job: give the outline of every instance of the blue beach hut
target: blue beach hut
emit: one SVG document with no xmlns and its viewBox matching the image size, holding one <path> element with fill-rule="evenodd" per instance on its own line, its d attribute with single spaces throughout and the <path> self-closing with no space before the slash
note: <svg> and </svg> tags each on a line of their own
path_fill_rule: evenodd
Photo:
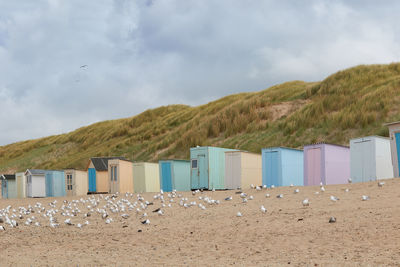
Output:
<svg viewBox="0 0 400 267">
<path fill-rule="evenodd" d="M 190 161 L 186 160 L 160 160 L 159 163 L 159 168 L 160 176 L 159 174 L 160 182 L 160 188 L 166 192 L 170 192 L 174 189 L 178 191 L 191 191 L 190 176 Z"/>
<path fill-rule="evenodd" d="M 45 174 L 46 192 L 46 197 L 57 197 L 66 196 L 64 171 L 49 170 L 45 170 Z"/>
<path fill-rule="evenodd" d="M 304 184 L 303 173 L 303 150 L 281 147 L 276 147 L 272 148 L 268 148 L 262 149 L 262 179 L 263 185 L 266 185 L 267 187 L 276 186 L 288 186 L 292 184 L 297 186 L 301 186 Z"/>
</svg>

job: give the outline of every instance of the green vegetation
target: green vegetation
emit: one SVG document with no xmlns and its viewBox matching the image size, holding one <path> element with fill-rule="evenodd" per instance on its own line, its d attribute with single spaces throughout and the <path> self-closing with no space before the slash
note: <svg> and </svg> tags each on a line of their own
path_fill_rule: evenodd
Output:
<svg viewBox="0 0 400 267">
<path fill-rule="evenodd" d="M 383 65 L 358 66 L 332 75 L 321 82 L 308 83 L 300 81 L 284 83 L 259 92 L 232 95 L 198 107 L 191 107 L 183 105 L 172 105 L 146 111 L 134 117 L 97 123 L 65 134 L 11 144 L 0 148 L 0 171 L 21 171 L 27 168 L 50 168 L 54 169 L 73 168 L 85 168 L 89 157 L 95 156 L 121 155 L 136 161 L 156 161 L 162 158 L 188 158 L 190 147 L 198 145 L 213 145 L 259 152 L 262 147 L 278 146 L 301 147 L 306 144 L 317 142 L 325 142 L 347 144 L 350 138 L 369 135 L 389 135 L 383 123 L 400 120 L 400 64 Z"/>
</svg>

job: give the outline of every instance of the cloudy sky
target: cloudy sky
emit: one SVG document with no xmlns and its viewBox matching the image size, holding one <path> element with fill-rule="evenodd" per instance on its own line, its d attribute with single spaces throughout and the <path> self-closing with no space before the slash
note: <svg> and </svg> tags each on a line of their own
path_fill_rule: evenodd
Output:
<svg viewBox="0 0 400 267">
<path fill-rule="evenodd" d="M 232 93 L 261 90 L 278 83 L 291 80 L 316 81 L 341 69 L 360 64 L 387 63 L 400 61 L 400 24 L 398 18 L 400 11 L 400 1 L 384 1 L 384 5 L 379 1 L 272 1 L 220 0 L 216 1 L 180 0 L 95 0 L 91 1 L 73 0 L 20 0 L 16 1 L 0 0 L 0 146 L 22 140 L 67 132 L 98 121 L 132 116 L 149 108 L 176 103 L 199 105 Z"/>
</svg>

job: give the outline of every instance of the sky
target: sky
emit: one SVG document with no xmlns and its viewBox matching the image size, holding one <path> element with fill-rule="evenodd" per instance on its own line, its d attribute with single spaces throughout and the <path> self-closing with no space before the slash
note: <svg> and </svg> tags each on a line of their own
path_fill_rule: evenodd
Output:
<svg viewBox="0 0 400 267">
<path fill-rule="evenodd" d="M 199 0 L 67 0 L 20 0 L 16 1 L 0 0 L 0 145 L 67 132 L 99 121 L 129 117 L 140 113 L 147 109 L 170 104 L 200 105 L 230 94 L 262 90 L 276 84 L 292 80 L 319 81 L 340 70 L 361 64 L 382 64 L 400 61 L 400 24 L 398 18 L 400 11 L 400 1 L 321 1 L 305 1 Z"/>
</svg>

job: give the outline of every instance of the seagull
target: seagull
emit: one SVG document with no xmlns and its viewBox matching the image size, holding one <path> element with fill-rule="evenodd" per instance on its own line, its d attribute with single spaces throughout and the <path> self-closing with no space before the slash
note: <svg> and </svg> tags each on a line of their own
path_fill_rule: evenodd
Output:
<svg viewBox="0 0 400 267">
<path fill-rule="evenodd" d="M 0 231 L 5 231 L 5 230 L 4 226 L 0 226 Z"/>
<path fill-rule="evenodd" d="M 330 196 L 330 199 L 335 202 L 338 200 L 339 200 L 339 198 L 334 196 Z"/>
<path fill-rule="evenodd" d="M 294 186 L 292 182 L 290 185 L 290 187 L 293 187 Z"/>
<path fill-rule="evenodd" d="M 330 217 L 329 222 L 330 223 L 335 223 L 336 222 L 336 218 L 334 217 Z"/>
<path fill-rule="evenodd" d="M 294 193 L 299 193 L 299 189 L 297 187 L 294 191 Z"/>
<path fill-rule="evenodd" d="M 161 216 L 164 215 L 163 211 L 161 209 L 157 212 L 158 214 L 159 215 Z"/>
<path fill-rule="evenodd" d="M 275 188 L 275 186 L 273 185 L 271 185 L 271 189 Z"/>
<path fill-rule="evenodd" d="M 228 196 L 230 197 L 225 198 L 225 201 L 229 201 L 232 200 L 232 196 Z"/>
<path fill-rule="evenodd" d="M 69 218 L 65 220 L 64 223 L 67 225 L 73 225 L 70 218 Z"/>
<path fill-rule="evenodd" d="M 266 189 L 268 187 L 265 185 L 263 185 L 263 188 Z"/>
<path fill-rule="evenodd" d="M 348 183 L 352 183 L 352 179 L 350 177 L 348 180 Z"/>
<path fill-rule="evenodd" d="M 242 216 L 241 212 L 237 212 L 237 217 L 242 217 Z"/>
<path fill-rule="evenodd" d="M 252 196 L 253 195 L 249 196 L 249 200 L 253 200 L 255 198 Z"/>
<path fill-rule="evenodd" d="M 256 189 L 257 191 L 261 191 L 261 187 L 259 186 L 257 186 Z"/>
<path fill-rule="evenodd" d="M 310 203 L 308 199 L 304 199 L 302 202 L 303 206 L 309 206 L 309 202 Z"/>
<path fill-rule="evenodd" d="M 365 195 L 362 196 L 362 201 L 366 201 L 370 199 L 370 197 Z"/>
<path fill-rule="evenodd" d="M 384 182 L 378 182 L 378 187 L 384 187 L 382 186 L 386 183 Z"/>
<path fill-rule="evenodd" d="M 121 217 L 125 219 L 129 218 L 129 215 L 127 214 L 122 214 Z"/>
<path fill-rule="evenodd" d="M 320 189 L 322 192 L 325 192 L 325 189 L 322 185 Z"/>
<path fill-rule="evenodd" d="M 159 212 L 161 209 L 162 208 L 158 208 L 152 211 L 153 212 L 156 213 L 154 212 Z"/>
<path fill-rule="evenodd" d="M 261 208 L 260 208 L 263 213 L 266 213 L 267 210 L 266 209 L 262 204 Z"/>
<path fill-rule="evenodd" d="M 146 221 L 141 221 L 141 223 L 146 225 L 150 224 L 150 220 L 148 219 L 144 220 Z"/>
<path fill-rule="evenodd" d="M 249 201 L 245 198 L 243 198 L 242 201 L 243 203 L 247 203 Z"/>
<path fill-rule="evenodd" d="M 50 227 L 55 228 L 59 226 L 59 224 L 55 223 L 50 223 Z"/>
<path fill-rule="evenodd" d="M 283 198 L 283 194 L 280 194 L 275 197 L 279 198 Z"/>
<path fill-rule="evenodd" d="M 349 192 L 349 189 L 347 188 L 346 187 L 345 192 Z"/>
<path fill-rule="evenodd" d="M 106 224 L 110 224 L 112 221 L 112 219 L 111 218 L 107 218 L 105 221 Z"/>
<path fill-rule="evenodd" d="M 270 196 L 270 194 L 268 193 L 264 196 L 267 198 L 271 197 Z"/>
</svg>

